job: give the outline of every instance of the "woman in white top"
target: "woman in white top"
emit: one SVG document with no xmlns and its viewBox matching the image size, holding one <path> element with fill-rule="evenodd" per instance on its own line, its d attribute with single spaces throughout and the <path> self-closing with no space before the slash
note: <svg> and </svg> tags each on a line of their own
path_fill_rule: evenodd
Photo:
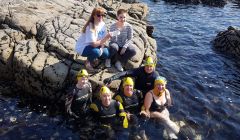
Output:
<svg viewBox="0 0 240 140">
<path fill-rule="evenodd" d="M 88 70 L 94 70 L 92 66 L 92 63 L 99 58 L 105 59 L 109 58 L 109 51 L 104 44 L 107 40 L 111 37 L 109 33 L 107 32 L 105 22 L 104 24 L 103 18 L 105 15 L 105 11 L 103 8 L 99 7 L 98 8 L 94 8 L 90 17 L 84 26 L 82 30 L 82 33 L 77 41 L 75 49 L 77 53 L 78 53 L 82 56 L 87 57 L 87 61 L 86 61 L 85 65 Z"/>
</svg>

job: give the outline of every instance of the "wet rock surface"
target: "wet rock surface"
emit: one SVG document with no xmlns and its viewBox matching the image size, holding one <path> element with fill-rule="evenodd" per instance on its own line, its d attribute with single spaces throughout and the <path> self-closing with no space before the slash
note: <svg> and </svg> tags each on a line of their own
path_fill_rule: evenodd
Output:
<svg viewBox="0 0 240 140">
<path fill-rule="evenodd" d="M 77 71 L 84 67 L 84 62 L 86 58 L 80 56 L 74 52 L 75 43 L 80 34 L 81 29 L 90 15 L 92 9 L 96 6 L 101 6 L 106 9 L 107 13 L 105 20 L 108 27 L 116 20 L 116 10 L 120 8 L 127 9 L 130 16 L 128 22 L 133 25 L 134 33 L 133 44 L 137 51 L 137 55 L 132 58 L 125 66 L 126 70 L 140 66 L 144 57 L 149 55 L 156 58 L 156 50 L 157 48 L 156 41 L 147 35 L 146 30 L 146 22 L 143 20 L 148 11 L 147 6 L 143 4 L 137 3 L 132 4 L 122 3 L 118 1 L 107 1 L 107 2 L 68 0 L 60 0 L 42 1 L 28 0 L 30 1 L 20 0 L 18 1 L 10 0 L 2 2 L 0 5 L 6 5 L 1 7 L 0 12 L 0 66 L 1 78 L 9 80 L 14 80 L 16 84 L 27 92 L 35 95 L 52 98 L 58 98 L 62 95 L 65 88 L 74 81 Z M 114 67 L 107 69 L 100 65 L 100 71 L 96 73 L 91 73 L 90 79 L 95 90 L 100 85 L 101 85 L 104 78 L 116 73 L 117 71 Z M 114 82 L 111 86 L 116 88 L 120 82 Z"/>
<path fill-rule="evenodd" d="M 218 50 L 235 56 L 238 57 L 240 56 L 240 30 L 235 28 L 231 26 L 229 26 L 227 30 L 219 32 L 213 41 L 213 46 Z"/>
</svg>

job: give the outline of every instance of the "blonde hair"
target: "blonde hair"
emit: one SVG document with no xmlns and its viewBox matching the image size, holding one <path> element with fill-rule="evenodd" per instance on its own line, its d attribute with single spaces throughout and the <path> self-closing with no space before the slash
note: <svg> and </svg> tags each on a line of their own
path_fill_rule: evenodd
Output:
<svg viewBox="0 0 240 140">
<path fill-rule="evenodd" d="M 95 7 L 97 8 L 94 8 L 91 14 L 91 15 L 86 23 L 83 28 L 82 31 L 84 34 L 86 31 L 86 29 L 89 24 L 92 23 L 92 29 L 95 30 L 94 21 L 94 16 L 98 14 L 104 14 L 105 12 L 105 10 L 104 9 L 100 7 Z"/>
</svg>

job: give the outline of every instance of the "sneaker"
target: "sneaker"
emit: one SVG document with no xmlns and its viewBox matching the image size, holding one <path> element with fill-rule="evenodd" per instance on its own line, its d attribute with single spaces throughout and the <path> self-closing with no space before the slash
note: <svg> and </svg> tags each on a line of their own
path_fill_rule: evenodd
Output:
<svg viewBox="0 0 240 140">
<path fill-rule="evenodd" d="M 116 66 L 117 70 L 121 72 L 124 71 L 120 61 L 118 61 L 115 63 L 115 68 Z"/>
<path fill-rule="evenodd" d="M 105 62 L 105 67 L 110 68 L 111 66 L 111 59 L 106 59 Z"/>
<path fill-rule="evenodd" d="M 97 59 L 93 60 L 93 62 L 91 64 L 92 67 L 95 68 L 99 66 L 100 64 L 100 63 L 99 59 Z"/>
<path fill-rule="evenodd" d="M 94 71 L 94 68 L 92 67 L 90 62 L 88 61 L 86 61 L 85 64 L 86 69 L 90 71 Z"/>
</svg>

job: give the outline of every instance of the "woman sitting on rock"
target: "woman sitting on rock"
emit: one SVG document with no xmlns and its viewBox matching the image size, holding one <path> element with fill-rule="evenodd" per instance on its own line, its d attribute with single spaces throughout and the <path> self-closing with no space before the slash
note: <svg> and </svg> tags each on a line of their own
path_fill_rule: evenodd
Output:
<svg viewBox="0 0 240 140">
<path fill-rule="evenodd" d="M 87 115 L 84 113 L 88 110 L 88 106 L 91 104 L 92 100 L 92 89 L 91 84 L 88 80 L 88 72 L 84 69 L 83 69 L 79 71 L 77 75 L 77 82 L 75 86 L 76 87 L 71 88 L 71 89 L 66 98 L 65 105 L 66 110 L 67 114 L 76 119 L 80 117 L 78 116 Z"/>
<path fill-rule="evenodd" d="M 110 30 L 110 32 L 118 30 L 119 31 L 120 31 L 119 35 L 117 35 L 111 38 L 109 45 L 110 49 L 110 57 L 116 57 L 112 59 L 117 62 L 115 62 L 115 66 L 118 70 L 119 71 L 123 71 L 122 63 L 124 66 L 130 58 L 131 59 L 136 53 L 136 52 L 135 48 L 132 45 L 133 31 L 132 26 L 128 23 L 126 21 L 127 15 L 127 11 L 123 9 L 119 9 L 117 12 L 117 22 L 111 25 Z M 109 63 L 110 65 L 110 62 Z"/>
<path fill-rule="evenodd" d="M 106 26 L 103 20 L 104 15 L 105 17 L 104 9 L 99 7 L 100 8 L 94 8 L 92 12 L 90 17 L 84 26 L 82 30 L 82 33 L 77 41 L 76 46 L 75 48 L 76 52 L 85 57 L 87 57 L 87 61 L 85 63 L 86 68 L 89 70 L 94 71 L 92 64 L 97 61 L 98 58 L 106 59 L 109 58 L 109 52 L 108 48 L 104 45 L 107 40 L 111 37 L 109 33 L 107 33 Z"/>
<path fill-rule="evenodd" d="M 148 117 L 153 118 L 162 122 L 163 122 L 164 127 L 165 127 L 168 134 L 171 139 L 177 139 L 177 134 L 178 134 L 180 129 L 174 122 L 170 120 L 169 113 L 168 109 L 166 108 L 172 104 L 170 93 L 166 87 L 167 82 L 165 78 L 160 76 L 158 76 L 155 81 L 154 84 L 154 89 L 149 91 L 146 95 L 144 100 L 144 104 L 145 110 L 140 113 L 143 114 Z"/>
</svg>

